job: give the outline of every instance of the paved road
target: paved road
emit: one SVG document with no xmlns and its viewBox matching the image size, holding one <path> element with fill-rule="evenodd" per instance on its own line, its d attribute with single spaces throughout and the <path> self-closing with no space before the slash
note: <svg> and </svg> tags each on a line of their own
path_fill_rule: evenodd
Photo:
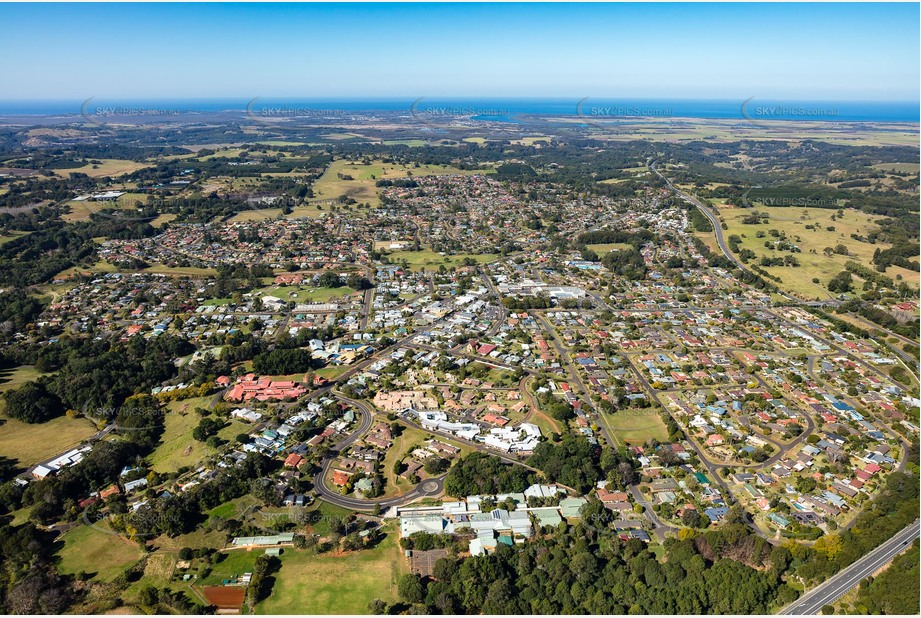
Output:
<svg viewBox="0 0 921 618">
<path fill-rule="evenodd" d="M 722 225 L 717 216 L 710 208 L 691 195 L 674 186 L 671 181 L 655 168 L 656 161 L 650 161 L 647 167 L 667 184 L 668 188 L 674 192 L 680 197 L 697 207 L 711 222 L 718 245 L 724 255 L 740 269 L 747 272 L 751 272 L 729 249 L 724 238 Z M 805 302 L 795 298 L 778 289 L 776 293 L 792 303 L 813 306 L 824 306 L 829 305 L 834 306 L 841 303 L 837 301 L 827 301 Z"/>
<path fill-rule="evenodd" d="M 631 485 L 629 489 L 636 503 L 642 505 L 644 516 L 652 523 L 654 533 L 660 541 L 665 541 L 667 532 L 677 533 L 679 529 L 669 525 L 662 521 L 653 510 L 652 505 L 644 496 L 636 485 Z"/>
<path fill-rule="evenodd" d="M 893 332 L 886 328 L 869 321 L 853 312 L 846 314 L 861 324 L 865 329 L 871 332 L 875 330 L 883 333 L 887 336 L 875 340 L 884 344 L 900 357 L 907 364 L 911 364 L 907 367 L 914 373 L 916 378 L 921 374 L 921 360 L 894 344 L 890 343 L 888 339 L 892 337 L 903 343 L 918 347 L 919 342 L 913 340 Z"/>
<path fill-rule="evenodd" d="M 326 501 L 336 505 L 355 510 L 373 510 L 376 504 L 383 508 L 398 506 L 422 497 L 438 495 L 442 492 L 444 476 L 425 480 L 418 485 L 411 491 L 389 499 L 373 500 L 343 496 L 337 491 L 328 488 L 325 484 L 325 478 L 333 462 L 341 451 L 354 443 L 369 431 L 373 421 L 373 413 L 365 403 L 333 393 L 336 398 L 354 407 L 358 412 L 361 418 L 359 427 L 342 439 L 335 443 L 323 463 L 321 469 L 314 478 L 314 488 L 317 495 Z"/>
<path fill-rule="evenodd" d="M 697 207 L 711 222 L 716 238 L 719 247 L 726 257 L 741 269 L 745 270 L 745 266 L 733 254 L 728 248 L 725 242 L 720 221 L 713 211 L 704 205 L 698 200 L 689 194 L 674 186 L 671 181 L 656 169 L 656 161 L 651 161 L 648 165 L 649 169 L 663 180 L 671 191 L 675 192 L 680 197 Z"/>
<path fill-rule="evenodd" d="M 697 441 L 685 433 L 686 439 L 695 451 L 700 462 L 707 470 L 709 479 L 719 485 L 726 498 L 735 497 L 729 485 L 724 478 L 718 474 L 718 468 L 724 466 L 716 464 L 708 459 L 702 448 L 698 445 Z M 671 415 L 670 409 L 664 405 L 659 396 L 659 392 L 654 389 L 642 373 L 634 364 L 630 356 L 626 354 L 625 358 L 629 367 L 643 386 L 646 392 L 650 394 L 654 403 Z M 746 522 L 751 529 L 753 533 L 772 544 L 778 544 L 778 540 L 762 532 L 754 523 L 749 514 L 746 510 Z"/>
<path fill-rule="evenodd" d="M 46 466 L 51 462 L 68 452 L 83 445 L 92 443 L 101 440 L 117 428 L 116 424 L 112 423 L 90 436 L 70 445 L 69 447 L 55 455 L 28 467 L 27 470 L 18 476 L 28 480 L 32 479 L 31 471 L 40 466 Z"/>
<path fill-rule="evenodd" d="M 876 572 L 900 553 L 908 548 L 919 535 L 919 519 L 898 533 L 870 553 L 814 589 L 806 593 L 802 597 L 779 612 L 783 615 L 813 615 L 819 613 L 825 605 L 831 605 L 860 583 L 860 581 Z"/>
<path fill-rule="evenodd" d="M 372 311 L 372 304 L 375 288 L 372 287 L 365 290 L 363 296 L 363 300 L 361 314 L 361 318 L 359 330 L 363 332 L 367 329 L 367 325 L 369 321 Z"/>
</svg>

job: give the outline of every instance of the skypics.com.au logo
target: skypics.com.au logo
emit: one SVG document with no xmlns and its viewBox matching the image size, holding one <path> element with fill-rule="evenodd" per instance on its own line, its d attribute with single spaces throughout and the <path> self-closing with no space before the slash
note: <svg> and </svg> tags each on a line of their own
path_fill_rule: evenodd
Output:
<svg viewBox="0 0 921 618">
<path fill-rule="evenodd" d="M 142 432 L 154 430 L 162 426 L 166 416 L 170 413 L 169 407 L 161 406 L 135 406 L 128 405 L 121 407 L 101 406 L 87 410 L 86 416 L 106 424 L 112 430 L 120 433 L 131 432 Z"/>
<path fill-rule="evenodd" d="M 755 101 L 755 97 L 751 97 L 742 102 L 740 110 L 742 118 L 754 125 L 764 128 L 773 128 L 771 122 L 787 120 L 836 120 L 839 115 L 839 110 L 833 107 L 818 105 L 798 105 L 760 104 Z"/>
<path fill-rule="evenodd" d="M 298 121 L 326 121 L 344 118 L 348 115 L 345 110 L 337 108 L 328 108 L 302 103 L 291 105 L 267 105 L 258 103 L 262 97 L 255 97 L 246 104 L 246 118 L 264 127 L 280 130 L 296 128 L 304 123 Z"/>
<path fill-rule="evenodd" d="M 491 119 L 498 119 L 508 117 L 512 111 L 506 108 L 470 104 L 456 105 L 441 105 L 425 103 L 425 97 L 420 97 L 413 102 L 410 107 L 410 113 L 413 120 L 420 124 L 432 127 L 444 127 L 460 121 L 471 120 L 487 121 Z"/>
<path fill-rule="evenodd" d="M 757 205 L 765 206 L 804 207 L 831 208 L 836 208 L 842 206 L 838 199 L 833 198 L 813 195 L 807 196 L 798 195 L 764 194 L 766 190 L 759 187 L 751 187 L 741 196 L 742 206 L 746 208 L 751 208 Z M 753 190 L 757 195 L 752 195 Z"/>
<path fill-rule="evenodd" d="M 89 124 L 99 127 L 110 125 L 126 125 L 175 118 L 182 114 L 183 110 L 176 108 L 167 108 L 132 105 L 93 105 L 94 97 L 90 97 L 81 104 L 81 115 Z"/>
<path fill-rule="evenodd" d="M 611 130 L 617 123 L 632 120 L 672 118 L 676 113 L 673 108 L 654 105 L 631 104 L 623 104 L 616 102 L 610 102 L 598 101 L 593 103 L 590 101 L 591 97 L 584 97 L 576 103 L 576 115 L 583 124 L 602 130 Z"/>
</svg>

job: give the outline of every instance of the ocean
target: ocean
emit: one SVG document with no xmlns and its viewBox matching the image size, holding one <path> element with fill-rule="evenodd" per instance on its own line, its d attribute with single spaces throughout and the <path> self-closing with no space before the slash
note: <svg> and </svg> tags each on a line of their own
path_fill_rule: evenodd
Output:
<svg viewBox="0 0 921 618">
<path fill-rule="evenodd" d="M 744 101 L 736 100 L 589 98 L 554 98 L 538 99 L 486 98 L 466 99 L 462 98 L 318 99 L 281 98 L 217 99 L 113 99 L 92 97 L 84 100 L 46 100 L 40 101 L 0 100 L 0 116 L 111 114 L 129 116 L 166 116 L 187 113 L 238 112 L 255 116 L 342 115 L 405 112 L 407 116 L 468 117 L 477 120 L 517 123 L 522 115 L 576 117 L 605 121 L 635 118 L 673 118 L 828 121 L 836 122 L 919 122 L 919 103 L 907 101 L 783 101 L 753 98 Z"/>
</svg>

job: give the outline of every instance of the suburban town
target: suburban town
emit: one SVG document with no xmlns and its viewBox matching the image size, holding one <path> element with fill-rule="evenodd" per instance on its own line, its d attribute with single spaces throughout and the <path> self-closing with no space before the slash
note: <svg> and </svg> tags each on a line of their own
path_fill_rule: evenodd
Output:
<svg viewBox="0 0 921 618">
<path fill-rule="evenodd" d="M 167 440 L 108 485 L 75 497 L 74 518 L 151 543 L 163 500 L 209 484 L 256 453 L 274 464 L 257 492 L 230 501 L 216 510 L 246 506 L 222 550 L 298 551 L 328 537 L 297 525 L 311 514 L 352 513 L 363 540 L 395 519 L 401 546 L 422 534 L 435 549 L 408 549 L 407 570 L 430 578 L 449 541 L 461 540 L 470 556 L 484 555 L 580 521 L 601 533 L 656 546 L 689 530 L 713 529 L 742 518 L 751 533 L 776 546 L 793 539 L 811 542 L 852 526 L 865 504 L 886 487 L 888 474 L 904 470 L 918 432 L 914 369 L 899 350 L 872 336 L 840 329 L 821 306 L 747 284 L 728 264 L 710 265 L 711 252 L 692 230 L 687 205 L 667 187 L 651 187 L 629 199 L 581 197 L 524 203 L 513 197 L 516 188 L 484 174 L 445 174 L 422 177 L 415 192 L 382 190 L 386 203 L 362 213 L 331 212 L 305 218 L 268 218 L 265 210 L 203 224 L 172 223 L 146 239 L 101 241 L 96 272 L 74 271 L 52 279 L 53 299 L 16 338 L 18 344 L 51 348 L 63 337 L 85 334 L 125 344 L 162 339 L 187 342 L 188 352 L 175 358 L 178 375 L 145 391 L 161 416 Z M 77 466 L 101 443 L 119 434 L 118 408 L 70 410 L 67 416 L 92 422 L 99 430 L 78 446 L 34 464 L 14 482 L 25 488 Z M 534 483 L 495 492 L 455 493 L 450 470 L 477 452 L 536 474 Z M 551 472 L 532 463 L 543 445 L 559 449 L 571 440 L 620 453 L 627 470 Z M 242 605 L 246 571 L 200 590 L 217 607 Z M 559 235 L 575 238 L 575 249 L 547 248 L 544 230 L 527 227 L 550 209 L 560 214 Z M 195 559 L 173 573 L 186 581 L 217 581 Z M 484 252 L 453 253 L 420 247 L 422 237 L 433 247 L 482 247 Z M 238 363 L 230 350 L 242 346 L 265 351 Z M 598 255 L 630 255 L 630 271 Z M 899 301 L 897 310 L 917 314 L 917 301 Z M 442 210 L 460 199 L 469 209 L 447 215 Z M 160 269 L 126 269 L 135 262 L 161 265 Z M 132 521 L 156 524 L 147 532 Z M 591 516 L 590 500 L 604 508 Z"/>
<path fill-rule="evenodd" d="M 834 118 L 796 106 L 774 116 L 772 101 L 674 98 L 631 102 L 599 99 L 362 99 L 278 101 L 253 95 L 246 100 L 84 100 L 72 110 L 53 103 L 0 104 L 0 611 L 7 614 L 616 615 L 918 614 L 921 271 L 917 110 L 894 102 L 843 101 Z M 146 24 L 165 37 L 234 24 L 255 36 L 200 66 L 151 59 L 137 66 L 137 79 L 188 81 L 184 71 L 227 66 L 253 80 L 293 65 L 251 45 L 284 46 L 310 30 L 310 54 L 342 27 L 342 6 L 231 6 L 163 6 L 171 27 L 140 8 L 82 9 L 105 24 Z M 411 6 L 352 8 L 355 24 L 377 10 L 383 25 L 350 32 L 336 71 L 380 63 L 398 81 L 411 73 L 458 76 L 416 27 L 420 70 L 401 67 L 410 52 L 382 39 L 428 19 Z M 529 6 L 527 16 L 502 5 L 481 6 L 512 30 L 552 20 L 529 34 L 550 48 L 558 28 L 578 48 L 570 20 L 595 33 L 594 15 L 630 17 L 618 6 Z M 458 5 L 446 4 L 445 36 L 494 51 L 482 71 L 514 84 L 497 66 L 518 61 Z M 857 9 L 804 7 L 788 23 L 837 41 L 826 20 Z M 917 6 L 878 9 L 880 29 L 912 43 L 899 24 L 917 22 Z M 737 33 L 723 40 L 669 43 L 669 63 L 700 45 L 729 61 Z M 674 29 L 675 7 L 662 4 L 664 22 L 638 4 L 646 32 Z M 620 44 L 602 31 L 578 53 Z M 871 59 L 897 74 L 904 66 L 881 53 Z M 649 76 L 668 69 L 651 49 Z M 96 36 L 84 17 L 73 16 L 73 28 Z M 549 76 L 558 70 L 549 52 L 540 60 Z M 750 8 L 752 24 L 775 19 Z M 61 33 L 64 12 L 48 10 Z M 509 31 L 523 51 L 534 44 Z"/>
</svg>

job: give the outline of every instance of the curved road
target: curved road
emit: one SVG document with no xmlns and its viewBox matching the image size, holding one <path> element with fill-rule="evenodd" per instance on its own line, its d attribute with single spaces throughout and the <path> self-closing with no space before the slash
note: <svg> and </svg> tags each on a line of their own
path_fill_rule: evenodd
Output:
<svg viewBox="0 0 921 618">
<path fill-rule="evenodd" d="M 723 232 L 720 221 L 713 211 L 691 195 L 674 186 L 670 180 L 657 170 L 655 160 L 649 162 L 648 166 L 651 171 L 657 175 L 665 182 L 669 189 L 685 200 L 697 207 L 710 220 L 716 237 L 717 243 L 724 255 L 740 269 L 745 270 L 745 266 L 735 257 L 726 244 L 723 236 Z"/>
<path fill-rule="evenodd" d="M 325 484 L 325 479 L 330 467 L 342 450 L 351 445 L 370 430 L 373 420 L 373 413 L 365 403 L 333 393 L 333 396 L 357 409 L 361 418 L 358 428 L 335 444 L 325 458 L 321 469 L 314 477 L 314 489 L 317 495 L 326 501 L 338 506 L 355 510 L 373 510 L 377 504 L 382 508 L 388 508 L 392 506 L 398 506 L 422 497 L 438 495 L 443 491 L 444 475 L 423 481 L 409 492 L 390 498 L 379 500 L 373 500 L 346 497 L 334 490 L 328 488 Z"/>
<path fill-rule="evenodd" d="M 669 189 L 685 200 L 698 208 L 711 222 L 718 246 L 726 257 L 736 265 L 739 269 L 752 274 L 750 270 L 730 251 L 724 240 L 722 226 L 716 214 L 708 207 L 691 195 L 674 186 L 670 180 L 655 168 L 656 161 L 652 160 L 648 164 L 648 168 L 665 182 Z M 836 305 L 838 301 L 823 301 L 816 303 L 805 303 L 787 294 L 778 288 L 776 293 L 792 303 L 814 306 Z"/>
</svg>

